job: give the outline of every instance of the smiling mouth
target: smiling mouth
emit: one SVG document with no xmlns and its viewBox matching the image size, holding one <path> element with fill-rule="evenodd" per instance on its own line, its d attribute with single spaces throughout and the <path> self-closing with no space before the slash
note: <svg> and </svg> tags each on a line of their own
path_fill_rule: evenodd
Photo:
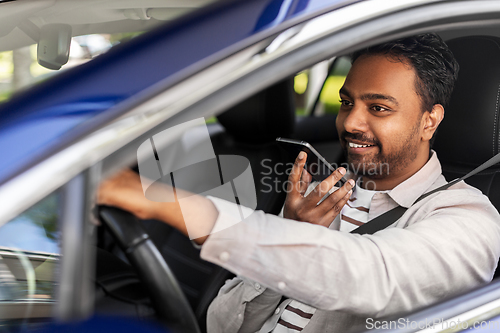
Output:
<svg viewBox="0 0 500 333">
<path fill-rule="evenodd" d="M 350 142 L 348 142 L 348 146 L 351 148 L 361 148 L 372 147 L 375 145 L 363 145 Z"/>
</svg>

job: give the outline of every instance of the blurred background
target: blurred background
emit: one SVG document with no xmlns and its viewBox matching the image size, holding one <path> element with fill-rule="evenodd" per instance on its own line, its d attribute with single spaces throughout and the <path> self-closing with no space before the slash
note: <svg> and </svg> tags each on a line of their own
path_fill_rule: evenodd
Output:
<svg viewBox="0 0 500 333">
<path fill-rule="evenodd" d="M 58 70 L 51 70 L 40 65 L 37 61 L 37 44 L 27 46 L 10 51 L 0 52 L 0 103 L 6 101 L 15 93 L 33 85 L 61 72 L 89 61 L 107 51 L 114 46 L 127 41 L 141 34 L 143 32 L 133 32 L 129 33 L 105 34 L 94 34 L 75 37 L 71 39 L 69 61 Z M 295 76 L 294 83 L 297 111 L 298 116 L 308 115 L 315 106 L 315 115 L 328 114 L 336 114 L 340 106 L 338 92 L 344 81 L 350 66 L 349 57 L 342 57 L 331 69 L 331 61 L 325 61 L 299 73 Z M 315 97 L 323 87 L 318 102 Z"/>
</svg>

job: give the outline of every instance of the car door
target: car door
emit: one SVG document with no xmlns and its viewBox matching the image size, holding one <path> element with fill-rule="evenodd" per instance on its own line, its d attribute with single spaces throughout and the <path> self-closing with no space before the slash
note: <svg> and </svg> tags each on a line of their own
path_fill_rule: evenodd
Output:
<svg viewBox="0 0 500 333">
<path fill-rule="evenodd" d="M 97 182 L 109 176 L 124 166 L 133 165 L 137 160 L 137 152 L 141 144 L 156 134 L 180 124 L 204 117 L 208 118 L 223 112 L 233 105 L 281 80 L 291 76 L 319 62 L 346 54 L 358 48 L 386 40 L 423 31 L 452 29 L 457 26 L 480 27 L 499 10 L 497 2 L 481 2 L 467 1 L 438 3 L 417 1 L 402 1 L 395 5 L 379 1 L 358 3 L 321 15 L 290 30 L 285 26 L 274 36 L 264 38 L 224 56 L 219 62 L 210 64 L 173 86 L 167 80 L 157 85 L 150 91 L 143 92 L 140 99 L 119 106 L 112 121 L 98 130 L 86 134 L 64 150 L 49 157 L 47 161 L 56 161 L 67 169 L 72 168 L 73 173 L 64 173 L 64 181 L 75 196 L 73 215 L 67 215 L 64 221 L 74 218 L 77 222 L 73 227 L 73 235 L 84 235 L 88 232 L 82 227 L 90 218 L 91 201 L 86 195 L 95 190 Z M 68 289 L 62 295 L 72 300 L 74 307 L 66 310 L 67 318 L 75 318 L 88 312 L 86 297 Z M 62 257 L 71 265 L 86 261 L 87 254 L 92 251 L 82 244 L 68 242 L 68 255 Z M 39 177 L 40 196 L 45 197 L 55 186 L 43 181 L 42 176 L 54 177 L 54 170 L 44 171 L 34 170 Z M 92 268 L 84 264 L 76 272 L 84 272 L 79 276 L 72 273 L 72 285 L 83 283 L 79 278 L 88 275 Z M 22 173 L 14 180 L 17 184 L 31 180 L 34 174 Z M 164 142 L 164 147 L 184 133 L 177 133 Z M 16 200 L 21 201 L 22 195 L 18 195 Z M 331 138 L 323 141 L 329 144 Z M 76 255 L 83 249 L 84 254 Z M 88 159 L 82 162 L 82 156 Z M 4 189 L 4 198 L 8 190 Z"/>
</svg>

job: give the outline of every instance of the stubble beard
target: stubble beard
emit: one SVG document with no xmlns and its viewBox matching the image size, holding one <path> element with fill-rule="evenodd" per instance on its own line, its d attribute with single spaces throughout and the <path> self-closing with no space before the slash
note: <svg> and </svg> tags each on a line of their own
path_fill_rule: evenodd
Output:
<svg viewBox="0 0 500 333">
<path fill-rule="evenodd" d="M 350 171 L 359 176 L 363 176 L 370 179 L 382 179 L 387 177 L 391 174 L 395 174 L 404 169 L 417 158 L 418 152 L 418 141 L 416 138 L 420 126 L 418 125 L 413 128 L 411 132 L 397 150 L 388 154 L 384 153 L 383 147 L 376 139 L 372 139 L 378 149 L 377 153 L 367 156 L 349 154 L 346 146 L 344 149 L 347 156 L 347 160 Z"/>
</svg>

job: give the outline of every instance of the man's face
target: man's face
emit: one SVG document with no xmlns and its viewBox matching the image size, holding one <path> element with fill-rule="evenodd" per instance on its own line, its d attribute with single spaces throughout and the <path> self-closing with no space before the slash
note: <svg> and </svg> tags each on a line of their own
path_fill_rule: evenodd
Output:
<svg viewBox="0 0 500 333">
<path fill-rule="evenodd" d="M 428 145 L 422 141 L 422 119 L 421 100 L 416 91 L 416 74 L 410 65 L 396 61 L 383 55 L 364 55 L 355 61 L 340 92 L 341 106 L 336 123 L 342 146 L 346 152 L 351 171 L 371 179 L 384 179 L 390 177 L 401 177 L 410 176 L 421 168 L 428 158 Z"/>
</svg>

